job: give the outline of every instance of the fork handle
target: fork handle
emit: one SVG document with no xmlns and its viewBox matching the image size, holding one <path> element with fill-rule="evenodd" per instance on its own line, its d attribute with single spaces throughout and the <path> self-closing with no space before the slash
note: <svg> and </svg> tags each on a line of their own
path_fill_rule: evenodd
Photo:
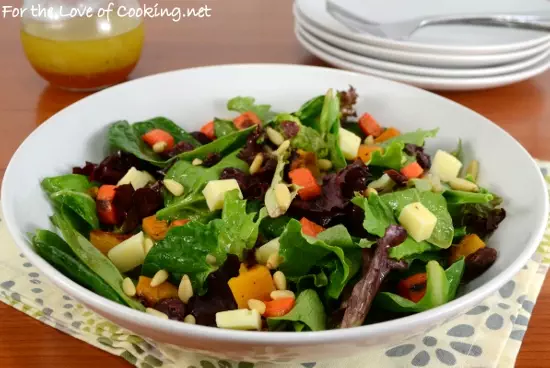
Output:
<svg viewBox="0 0 550 368">
<path fill-rule="evenodd" d="M 446 24 L 469 24 L 492 25 L 503 25 L 513 27 L 544 31 L 550 31 L 550 15 L 506 14 L 501 14 L 482 15 L 478 14 L 464 14 L 437 16 L 424 19 L 419 25 L 418 29 L 429 25 Z"/>
</svg>

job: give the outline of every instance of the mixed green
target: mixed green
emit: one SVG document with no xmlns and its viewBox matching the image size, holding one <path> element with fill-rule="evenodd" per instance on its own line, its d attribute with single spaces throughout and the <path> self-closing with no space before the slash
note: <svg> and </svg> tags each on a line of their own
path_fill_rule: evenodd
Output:
<svg viewBox="0 0 550 368">
<path fill-rule="evenodd" d="M 226 104 L 237 118 L 216 117 L 196 132 L 189 133 L 168 118 L 160 117 L 131 124 L 125 120 L 111 124 L 106 137 L 112 153 L 98 164 L 89 162 L 66 175 L 44 179 L 41 184 L 54 209 L 51 221 L 56 231 L 40 230 L 29 236 L 37 253 L 72 280 L 106 298 L 129 307 L 173 320 L 230 329 L 284 331 L 315 331 L 358 326 L 431 309 L 454 299 L 460 286 L 485 272 L 496 261 L 497 251 L 484 243 L 505 217 L 500 197 L 477 184 L 479 164 L 476 160 L 463 165 L 461 142 L 455 152 L 437 151 L 432 157 L 423 149 L 427 140 L 437 135 L 438 129 L 402 133 L 394 127 L 384 127 L 367 113 L 357 116 L 355 89 L 328 92 L 306 102 L 294 112 L 274 112 L 270 106 L 258 104 L 252 97 L 235 97 Z"/>
</svg>

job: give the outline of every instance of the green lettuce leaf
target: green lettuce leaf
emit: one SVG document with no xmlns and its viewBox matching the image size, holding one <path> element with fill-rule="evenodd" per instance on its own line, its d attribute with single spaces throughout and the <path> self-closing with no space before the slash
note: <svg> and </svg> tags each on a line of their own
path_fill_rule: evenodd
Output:
<svg viewBox="0 0 550 368">
<path fill-rule="evenodd" d="M 245 249 L 252 249 L 256 242 L 258 235 L 260 222 L 266 217 L 267 213 L 265 209 L 260 210 L 259 217 L 257 212 L 247 213 L 247 201 L 239 198 L 239 193 L 236 189 L 225 194 L 221 221 L 220 219 L 218 241 L 222 249 L 229 253 L 237 255 L 241 260 Z"/>
<path fill-rule="evenodd" d="M 408 313 L 425 311 L 444 304 L 454 299 L 464 270 L 464 258 L 454 263 L 446 271 L 441 267 L 437 261 L 429 261 L 426 266 L 427 278 L 427 284 L 425 296 L 417 303 L 393 293 L 385 292 L 381 292 L 376 296 L 375 303 L 381 308 L 395 312 L 404 312 Z"/>
<path fill-rule="evenodd" d="M 371 234 L 382 237 L 389 225 L 397 223 L 394 217 L 393 209 L 387 205 L 378 195 L 370 195 L 368 199 L 366 197 L 358 196 L 352 199 L 352 203 L 363 209 L 365 214 L 364 216 L 363 227 Z"/>
<path fill-rule="evenodd" d="M 165 238 L 157 243 L 149 252 L 142 267 L 142 274 L 151 277 L 161 269 L 168 271 L 174 284 L 178 286 L 184 273 L 189 276 L 195 292 L 202 296 L 206 291 L 205 281 L 208 275 L 224 263 L 227 257 L 226 251 L 219 246 L 218 238 L 220 222 L 214 221 L 206 225 L 196 221 L 192 221 L 184 226 L 175 227 L 169 230 Z M 216 258 L 216 265 L 209 264 L 206 259 L 209 254 Z"/>
<path fill-rule="evenodd" d="M 406 144 L 414 144 L 418 146 L 424 146 L 425 140 L 428 138 L 436 136 L 440 128 L 438 128 L 431 130 L 425 130 L 419 129 L 413 132 L 405 133 L 390 139 L 386 141 L 381 144 L 383 147 L 387 147 L 395 143 L 395 142 L 399 142 L 403 144 L 403 147 Z"/>
<path fill-rule="evenodd" d="M 262 121 L 266 121 L 271 118 L 272 114 L 270 110 L 272 105 L 265 105 L 267 104 L 260 105 L 256 105 L 254 97 L 246 97 L 238 96 L 231 99 L 227 102 L 227 110 L 243 113 L 250 111 L 256 114 Z"/>
<path fill-rule="evenodd" d="M 301 322 L 312 331 L 321 331 L 326 329 L 326 314 L 322 303 L 317 293 L 311 288 L 300 293 L 297 298 L 294 308 L 288 313 L 281 317 L 272 317 L 267 319 L 267 323 L 270 330 L 285 330 L 285 322 Z"/>
<path fill-rule="evenodd" d="M 386 146 L 383 153 L 376 151 L 372 152 L 370 162 L 367 164 L 371 166 L 385 167 L 397 170 L 400 170 L 403 164 L 407 159 L 406 155 L 403 151 L 404 147 L 404 142 L 396 141 Z"/>
<path fill-rule="evenodd" d="M 307 289 L 314 288 L 323 288 L 329 284 L 329 279 L 325 272 L 323 270 L 319 271 L 320 272 L 297 277 L 288 277 L 287 279 L 292 282 L 296 285 L 296 291 L 300 292 Z"/>
<path fill-rule="evenodd" d="M 317 154 L 317 158 L 324 158 L 328 156 L 328 152 L 329 150 L 326 142 L 322 138 L 320 134 L 315 129 L 308 127 L 304 125 L 300 125 L 300 129 L 297 135 L 291 139 L 291 146 L 297 149 L 301 149 L 308 152 L 313 152 Z"/>
<path fill-rule="evenodd" d="M 473 204 L 486 204 L 491 202 L 495 197 L 490 193 L 485 193 L 479 192 L 475 193 L 456 190 L 446 190 L 443 194 L 449 205 L 457 205 L 470 203 Z"/>
<path fill-rule="evenodd" d="M 390 248 L 387 254 L 392 258 L 399 260 L 409 258 L 412 256 L 414 256 L 428 252 L 435 251 L 439 250 L 439 248 L 425 241 L 417 242 L 409 236 L 405 241 L 397 246 Z"/>
<path fill-rule="evenodd" d="M 311 127 L 315 129 L 320 132 L 319 123 L 320 118 L 323 107 L 325 96 L 321 95 L 309 100 L 302 105 L 297 112 L 294 113 L 295 116 L 300 119 L 301 123 L 306 126 Z"/>
</svg>

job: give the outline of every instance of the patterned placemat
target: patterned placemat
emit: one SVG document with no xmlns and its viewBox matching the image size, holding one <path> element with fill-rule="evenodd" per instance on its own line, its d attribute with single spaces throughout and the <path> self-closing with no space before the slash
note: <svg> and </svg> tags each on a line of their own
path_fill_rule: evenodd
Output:
<svg viewBox="0 0 550 368">
<path fill-rule="evenodd" d="M 314 362 L 305 362 L 298 364 L 280 364 L 276 367 L 287 368 L 421 367 L 513 367 L 535 303 L 544 282 L 550 260 L 550 225 L 536 254 L 517 275 L 497 292 L 459 318 L 450 321 L 430 331 L 425 335 L 405 342 L 399 345 L 367 350 L 361 355 L 336 361 Z M 191 353 L 141 337 L 106 320 L 83 306 L 54 286 L 19 252 L 0 217 L 0 300 L 42 322 L 112 354 L 119 355 L 133 365 L 142 368 L 164 367 L 171 368 L 260 368 L 274 366 L 275 364 L 226 361 Z M 546 176 L 550 170 L 550 163 L 540 162 L 541 169 Z M 550 176 L 546 180 L 550 185 Z"/>
</svg>

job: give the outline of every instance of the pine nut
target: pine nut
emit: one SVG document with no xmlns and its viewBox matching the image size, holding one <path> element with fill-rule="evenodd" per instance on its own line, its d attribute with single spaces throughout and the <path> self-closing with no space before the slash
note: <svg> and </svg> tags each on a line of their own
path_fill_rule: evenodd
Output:
<svg viewBox="0 0 550 368">
<path fill-rule="evenodd" d="M 287 140 L 283 142 L 275 152 L 276 155 L 279 156 L 283 155 L 287 150 L 290 146 L 290 142 L 291 141 Z"/>
<path fill-rule="evenodd" d="M 290 192 L 288 188 L 285 184 L 280 183 L 275 186 L 275 197 L 278 205 L 280 209 L 286 212 L 286 210 L 290 207 L 291 201 L 291 196 Z"/>
<path fill-rule="evenodd" d="M 320 170 L 325 171 L 332 169 L 333 165 L 331 161 L 326 159 L 321 159 L 317 160 L 317 166 L 318 166 Z"/>
<path fill-rule="evenodd" d="M 283 272 L 279 271 L 276 271 L 273 276 L 273 280 L 275 285 L 278 290 L 286 290 L 287 288 L 287 282 L 286 277 Z"/>
<path fill-rule="evenodd" d="M 180 283 L 178 290 L 178 296 L 180 300 L 187 304 L 189 300 L 193 295 L 193 288 L 190 279 L 188 275 L 184 275 Z"/>
<path fill-rule="evenodd" d="M 265 303 L 259 300 L 255 299 L 251 299 L 249 300 L 248 301 L 248 306 L 250 310 L 255 310 L 259 312 L 259 313 L 263 315 L 265 313 L 266 307 Z"/>
<path fill-rule="evenodd" d="M 146 255 L 148 254 L 151 249 L 152 249 L 155 244 L 153 240 L 148 236 L 146 236 L 144 240 L 144 250 Z"/>
<path fill-rule="evenodd" d="M 165 151 L 168 146 L 167 142 L 161 141 L 156 143 L 152 146 L 153 151 L 156 153 L 161 153 Z"/>
<path fill-rule="evenodd" d="M 259 171 L 263 163 L 263 155 L 262 153 L 258 153 L 255 157 L 251 165 L 249 170 L 251 175 L 252 175 Z"/>
<path fill-rule="evenodd" d="M 375 141 L 374 142 L 374 137 L 371 135 L 370 135 L 365 138 L 364 143 L 367 145 L 374 145 Z"/>
<path fill-rule="evenodd" d="M 470 192 L 477 192 L 479 189 L 477 185 L 465 179 L 459 178 L 453 178 L 449 183 L 452 189 Z"/>
<path fill-rule="evenodd" d="M 136 295 L 136 288 L 132 280 L 128 277 L 127 277 L 123 280 L 122 287 L 122 288 L 124 292 L 127 296 L 132 297 Z"/>
<path fill-rule="evenodd" d="M 154 316 L 164 319 L 168 320 L 169 318 L 166 314 L 155 309 L 151 308 L 146 308 L 146 313 L 147 313 Z"/>
<path fill-rule="evenodd" d="M 285 298 L 291 298 L 295 299 L 295 295 L 292 291 L 288 290 L 278 290 L 271 292 L 270 297 L 274 300 Z"/>
<path fill-rule="evenodd" d="M 164 179 L 163 183 L 166 189 L 172 194 L 177 197 L 181 196 L 184 192 L 184 188 L 183 185 L 176 181 L 172 179 Z"/>
<path fill-rule="evenodd" d="M 278 268 L 280 264 L 280 258 L 277 252 L 269 256 L 266 263 L 266 267 L 269 269 L 273 270 Z"/>
<path fill-rule="evenodd" d="M 152 287 L 156 287 L 163 283 L 168 279 L 169 275 L 167 271 L 165 270 L 159 270 L 154 276 L 150 283 L 151 288 Z"/>
<path fill-rule="evenodd" d="M 196 318 L 191 314 L 190 314 L 185 317 L 183 322 L 185 323 L 192 324 L 196 324 Z"/>
<path fill-rule="evenodd" d="M 270 127 L 266 127 L 266 133 L 268 138 L 271 142 L 277 146 L 282 146 L 280 145 L 284 142 L 284 138 L 283 135 L 274 129 Z"/>
<path fill-rule="evenodd" d="M 371 195 L 377 195 L 378 193 L 378 191 L 376 189 L 372 188 L 367 188 L 365 191 L 365 196 L 366 194 L 367 198 Z"/>
<path fill-rule="evenodd" d="M 198 158 L 196 158 L 192 161 L 192 165 L 197 166 L 203 165 L 202 164 L 203 162 L 204 161 Z"/>
<path fill-rule="evenodd" d="M 209 253 L 206 257 L 206 262 L 211 265 L 216 265 L 217 261 L 216 257 L 210 254 Z"/>
</svg>

